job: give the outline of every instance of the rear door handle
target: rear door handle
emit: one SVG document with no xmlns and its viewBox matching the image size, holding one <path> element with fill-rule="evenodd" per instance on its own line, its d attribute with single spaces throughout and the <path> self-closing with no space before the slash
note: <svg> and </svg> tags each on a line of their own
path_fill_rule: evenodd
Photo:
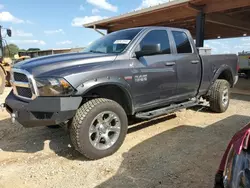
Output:
<svg viewBox="0 0 250 188">
<path fill-rule="evenodd" d="M 172 66 L 176 64 L 175 62 L 166 62 L 165 65 L 168 66 Z"/>
<path fill-rule="evenodd" d="M 197 60 L 193 60 L 192 59 L 191 64 L 197 64 L 201 61 Z"/>
</svg>

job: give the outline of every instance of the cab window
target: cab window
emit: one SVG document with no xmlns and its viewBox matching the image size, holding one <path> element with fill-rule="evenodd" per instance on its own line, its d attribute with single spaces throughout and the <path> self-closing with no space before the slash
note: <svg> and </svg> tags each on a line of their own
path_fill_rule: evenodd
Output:
<svg viewBox="0 0 250 188">
<path fill-rule="evenodd" d="M 166 30 L 153 30 L 146 34 L 146 35 L 142 40 L 139 45 L 137 49 L 139 52 L 142 48 L 142 46 L 147 45 L 159 45 L 160 49 L 159 55 L 160 54 L 170 54 L 171 52 L 170 48 L 170 44 L 168 34 Z"/>
<path fill-rule="evenodd" d="M 192 48 L 190 42 L 186 33 L 181 31 L 172 31 L 172 32 L 174 39 L 176 45 L 177 53 L 192 53 Z"/>
</svg>

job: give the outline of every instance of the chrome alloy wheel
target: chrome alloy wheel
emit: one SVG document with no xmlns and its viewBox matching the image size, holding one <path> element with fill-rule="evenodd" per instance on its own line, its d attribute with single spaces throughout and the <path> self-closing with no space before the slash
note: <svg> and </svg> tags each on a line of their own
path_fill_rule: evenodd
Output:
<svg viewBox="0 0 250 188">
<path fill-rule="evenodd" d="M 229 92 L 228 88 L 227 88 L 223 90 L 222 95 L 222 104 L 223 106 L 227 106 L 229 101 Z"/>
<path fill-rule="evenodd" d="M 89 130 L 89 139 L 91 143 L 96 149 L 100 150 L 104 150 L 108 149 L 114 145 L 118 139 L 120 134 L 121 128 L 121 122 L 117 114 L 113 112 L 109 111 L 105 111 L 100 113 L 94 118 L 94 119 L 91 124 Z"/>
</svg>

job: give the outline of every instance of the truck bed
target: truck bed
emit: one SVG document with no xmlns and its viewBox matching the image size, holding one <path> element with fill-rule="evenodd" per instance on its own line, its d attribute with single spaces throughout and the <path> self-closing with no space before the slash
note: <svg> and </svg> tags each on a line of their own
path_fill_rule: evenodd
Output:
<svg viewBox="0 0 250 188">
<path fill-rule="evenodd" d="M 220 69 L 225 68 L 232 71 L 233 75 L 232 74 L 233 78 L 237 75 L 237 64 L 238 58 L 236 54 L 222 54 L 218 55 L 200 55 L 200 56 L 202 63 L 202 74 L 203 72 L 201 84 L 199 91 L 199 95 L 203 95 L 208 92 L 207 91 L 212 82 L 215 77 L 215 74 L 219 74 L 220 73 Z"/>
</svg>

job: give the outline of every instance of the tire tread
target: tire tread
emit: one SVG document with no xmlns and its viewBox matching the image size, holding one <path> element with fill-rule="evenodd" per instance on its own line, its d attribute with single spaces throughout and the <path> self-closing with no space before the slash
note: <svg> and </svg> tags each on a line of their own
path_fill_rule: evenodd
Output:
<svg viewBox="0 0 250 188">
<path fill-rule="evenodd" d="M 219 113 L 224 111 L 225 110 L 221 109 L 221 102 L 220 97 L 222 90 L 223 92 L 223 87 L 228 85 L 229 87 L 229 85 L 228 81 L 220 79 L 218 79 L 218 81 L 217 79 L 211 88 L 211 91 L 209 97 L 210 107 L 212 111 L 217 112 Z"/>
<path fill-rule="evenodd" d="M 83 122 L 89 112 L 97 106 L 101 104 L 110 103 L 114 103 L 114 101 L 108 99 L 102 98 L 97 98 L 86 102 L 78 109 L 76 114 L 74 118 L 70 127 L 70 137 L 73 145 L 76 150 L 81 151 L 80 153 L 81 153 L 86 157 L 90 159 L 97 159 L 93 157 L 88 155 L 88 153 L 84 152 L 84 150 L 80 148 L 84 148 L 84 145 L 80 143 L 80 130 Z"/>
</svg>

